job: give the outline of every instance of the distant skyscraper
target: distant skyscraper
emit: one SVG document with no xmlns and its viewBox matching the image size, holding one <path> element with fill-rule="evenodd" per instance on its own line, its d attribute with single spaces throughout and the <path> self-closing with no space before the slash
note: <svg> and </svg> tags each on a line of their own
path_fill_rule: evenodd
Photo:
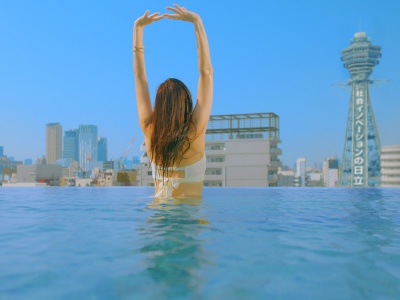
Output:
<svg viewBox="0 0 400 300">
<path fill-rule="evenodd" d="M 338 173 L 339 175 L 338 168 L 339 166 L 338 161 L 336 157 L 332 157 L 324 160 L 323 168 L 324 180 L 324 186 L 329 187 L 333 187 L 337 186 L 338 180 Z"/>
<path fill-rule="evenodd" d="M 300 158 L 297 160 L 296 173 L 296 186 L 303 187 L 307 186 L 306 185 L 306 159 L 304 158 Z"/>
<path fill-rule="evenodd" d="M 70 159 L 74 160 L 78 162 L 79 160 L 79 148 L 78 133 L 78 129 L 74 129 L 72 130 L 65 131 L 64 135 L 63 152 L 63 158 L 66 159 Z"/>
<path fill-rule="evenodd" d="M 380 155 L 381 149 L 379 137 L 371 102 L 369 90 L 369 85 L 373 82 L 369 77 L 373 70 L 373 67 L 378 64 L 381 56 L 381 46 L 372 45 L 370 40 L 364 32 L 359 32 L 354 35 L 349 47 L 343 50 L 341 56 L 344 63 L 344 67 L 349 70 L 351 78 L 349 84 L 351 87 L 351 93 L 342 163 L 340 182 L 340 186 L 363 187 L 380 185 Z"/>
<path fill-rule="evenodd" d="M 62 158 L 62 126 L 58 123 L 50 123 L 46 125 L 46 160 L 47 164 L 52 164 L 57 160 Z"/>
<path fill-rule="evenodd" d="M 24 161 L 24 165 L 32 165 L 33 161 L 32 163 L 32 159 L 25 159 Z"/>
<path fill-rule="evenodd" d="M 100 138 L 98 142 L 98 147 L 97 145 L 98 153 L 98 161 L 103 161 L 103 162 L 108 160 L 107 140 L 107 138 Z"/>
<path fill-rule="evenodd" d="M 0 157 L 4 156 L 3 150 L 3 146 L 0 146 Z"/>
<path fill-rule="evenodd" d="M 79 147 L 79 164 L 83 171 L 88 171 L 90 168 L 90 161 L 97 161 L 97 151 L 95 151 L 97 140 L 97 125 L 79 125 L 78 143 Z"/>
</svg>

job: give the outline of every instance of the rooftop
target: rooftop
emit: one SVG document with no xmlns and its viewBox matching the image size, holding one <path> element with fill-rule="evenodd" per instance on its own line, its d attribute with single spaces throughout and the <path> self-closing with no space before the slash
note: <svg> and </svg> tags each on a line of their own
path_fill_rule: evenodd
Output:
<svg viewBox="0 0 400 300">
<path fill-rule="evenodd" d="M 264 113 L 234 114 L 220 115 L 211 115 L 209 121 L 207 128 L 206 135 L 206 140 L 218 140 L 237 139 L 260 138 L 269 139 L 279 141 L 279 117 L 276 113 L 268 112 Z"/>
</svg>

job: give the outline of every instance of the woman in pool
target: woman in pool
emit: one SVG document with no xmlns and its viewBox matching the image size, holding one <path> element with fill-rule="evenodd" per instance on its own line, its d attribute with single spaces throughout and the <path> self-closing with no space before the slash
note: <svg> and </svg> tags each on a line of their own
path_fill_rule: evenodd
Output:
<svg viewBox="0 0 400 300">
<path fill-rule="evenodd" d="M 133 32 L 133 49 L 137 107 L 140 125 L 144 135 L 147 153 L 152 163 L 152 172 L 155 184 L 155 197 L 201 196 L 206 166 L 205 149 L 205 133 L 211 110 L 213 97 L 213 73 L 207 36 L 199 15 L 175 4 L 174 7 L 166 7 L 171 12 L 161 15 L 154 13 L 149 15 L 149 10 L 135 21 Z M 153 110 L 150 98 L 144 58 L 143 33 L 144 27 L 163 18 L 191 22 L 194 26 L 197 42 L 199 77 L 196 104 L 194 108 L 190 92 L 180 80 L 171 78 L 162 83 L 158 88 Z"/>
</svg>

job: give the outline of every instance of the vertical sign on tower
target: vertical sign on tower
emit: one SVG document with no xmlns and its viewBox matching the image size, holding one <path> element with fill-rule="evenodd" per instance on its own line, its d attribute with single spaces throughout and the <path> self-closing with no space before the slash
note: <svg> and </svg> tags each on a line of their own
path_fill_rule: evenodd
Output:
<svg viewBox="0 0 400 300">
<path fill-rule="evenodd" d="M 364 186 L 365 182 L 364 173 L 364 167 L 365 163 L 364 156 L 364 150 L 365 140 L 364 129 L 365 125 L 364 120 L 364 93 L 363 88 L 361 84 L 356 85 L 356 92 L 355 114 L 355 123 L 354 121 L 355 129 L 355 133 L 354 137 L 355 139 L 354 144 L 355 148 L 353 162 L 354 163 L 353 168 L 353 186 Z"/>
</svg>

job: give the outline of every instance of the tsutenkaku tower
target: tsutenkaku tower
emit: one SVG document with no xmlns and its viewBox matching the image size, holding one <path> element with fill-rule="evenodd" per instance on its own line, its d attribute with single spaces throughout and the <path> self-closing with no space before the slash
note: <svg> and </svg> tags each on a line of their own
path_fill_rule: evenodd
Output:
<svg viewBox="0 0 400 300">
<path fill-rule="evenodd" d="M 340 179 L 340 186 L 359 187 L 380 186 L 380 154 L 381 150 L 379 137 L 371 102 L 369 90 L 369 86 L 372 82 L 369 76 L 372 73 L 374 66 L 378 64 L 381 56 L 381 47 L 372 44 L 371 41 L 364 32 L 358 32 L 350 42 L 350 46 L 341 52 L 341 58 L 344 63 L 344 67 L 348 69 L 351 77 L 349 81 L 351 88 L 351 93 L 344 147 Z"/>
</svg>

